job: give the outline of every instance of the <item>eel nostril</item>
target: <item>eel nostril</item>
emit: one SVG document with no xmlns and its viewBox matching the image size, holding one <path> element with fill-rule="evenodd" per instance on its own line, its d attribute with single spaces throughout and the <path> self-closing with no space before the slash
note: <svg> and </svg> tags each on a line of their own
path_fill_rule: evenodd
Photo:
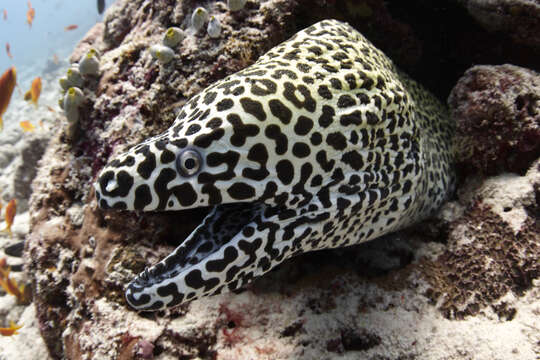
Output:
<svg viewBox="0 0 540 360">
<path fill-rule="evenodd" d="M 117 180 L 113 178 L 114 179 L 109 180 L 106 185 L 105 189 L 108 193 L 109 192 L 113 191 L 118 188 L 118 184 Z"/>
</svg>

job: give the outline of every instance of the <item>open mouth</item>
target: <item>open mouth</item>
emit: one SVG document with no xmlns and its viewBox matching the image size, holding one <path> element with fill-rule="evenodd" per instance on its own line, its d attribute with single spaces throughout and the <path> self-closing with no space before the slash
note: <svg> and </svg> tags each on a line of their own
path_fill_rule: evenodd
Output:
<svg viewBox="0 0 540 360">
<path fill-rule="evenodd" d="M 153 310 L 174 305 L 195 296 L 195 292 L 189 293 L 189 274 L 197 272 L 209 272 L 218 273 L 227 267 L 227 261 L 238 260 L 238 257 L 229 255 L 232 247 L 237 249 L 239 245 L 234 243 L 243 237 L 238 235 L 242 233 L 250 233 L 253 229 L 248 229 L 255 218 L 263 213 L 267 206 L 261 203 L 244 203 L 224 204 L 213 207 L 201 223 L 173 252 L 160 262 L 140 273 L 128 286 L 126 293 L 126 299 L 131 306 L 140 310 Z M 195 288 L 191 290 L 209 292 L 220 285 L 215 276 L 216 281 L 206 282 L 202 289 Z M 215 257 L 220 250 L 223 251 L 223 256 Z"/>
</svg>

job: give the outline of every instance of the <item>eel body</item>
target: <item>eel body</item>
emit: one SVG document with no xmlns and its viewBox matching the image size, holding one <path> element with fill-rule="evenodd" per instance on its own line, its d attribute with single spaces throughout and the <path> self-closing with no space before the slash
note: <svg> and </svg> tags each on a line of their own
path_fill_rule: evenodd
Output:
<svg viewBox="0 0 540 360">
<path fill-rule="evenodd" d="M 163 211 L 210 206 L 210 212 L 203 221 L 169 256 L 140 274 L 127 286 L 126 299 L 133 308 L 140 310 L 157 310 L 202 297 L 241 287 L 290 257 L 310 251 L 354 245 L 397 230 L 427 217 L 445 201 L 454 186 L 451 153 L 452 123 L 443 105 L 419 85 L 398 70 L 388 58 L 348 24 L 333 20 L 325 20 L 307 28 L 261 56 L 255 64 L 212 85 L 188 101 L 167 131 L 140 144 L 114 159 L 103 168 L 95 184 L 96 196 L 100 207 L 126 210 Z"/>
</svg>

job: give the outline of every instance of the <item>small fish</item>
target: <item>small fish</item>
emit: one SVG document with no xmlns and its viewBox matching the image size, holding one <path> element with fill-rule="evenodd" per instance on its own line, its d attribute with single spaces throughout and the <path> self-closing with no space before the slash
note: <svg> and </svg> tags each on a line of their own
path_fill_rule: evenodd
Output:
<svg viewBox="0 0 540 360">
<path fill-rule="evenodd" d="M 49 111 L 55 113 L 56 111 L 50 106 L 48 105 L 46 106 Z M 0 208 L 1 210 L 1 206 L 0 204 Z"/>
<path fill-rule="evenodd" d="M 0 335 L 5 336 L 11 336 L 15 334 L 18 334 L 18 330 L 24 325 L 18 325 L 12 321 L 10 321 L 10 327 L 6 328 L 0 327 Z"/>
<path fill-rule="evenodd" d="M 97 5 L 98 13 L 101 14 L 103 13 L 105 6 L 105 0 L 97 0 Z"/>
<path fill-rule="evenodd" d="M 11 96 L 13 92 L 14 88 L 16 84 L 16 71 L 15 67 L 12 67 L 6 71 L 0 78 L 0 132 L 3 128 L 2 116 L 5 112 L 10 102 Z"/>
<path fill-rule="evenodd" d="M 35 127 L 31 122 L 27 121 L 22 121 L 21 120 L 20 125 L 24 132 L 30 132 L 34 130 L 35 128 Z"/>
<path fill-rule="evenodd" d="M 30 101 L 37 107 L 42 87 L 41 77 L 36 77 L 32 82 L 30 90 L 25 93 L 24 98 L 26 101 Z"/>
<path fill-rule="evenodd" d="M 6 42 L 6 52 L 9 58 L 12 59 L 13 57 L 10 51 L 10 46 L 9 42 Z"/>
<path fill-rule="evenodd" d="M 7 261 L 4 257 L 1 261 L 0 268 L 0 285 L 7 293 L 16 297 L 18 302 L 22 303 L 26 301 L 28 297 L 25 293 L 25 284 L 18 285 L 16 281 L 10 278 L 10 274 L 11 268 L 7 265 Z"/>
<path fill-rule="evenodd" d="M 2 230 L 8 232 L 11 237 L 12 235 L 11 226 L 12 226 L 16 213 L 16 200 L 12 198 L 6 207 L 5 213 L 5 217 L 6 225 L 7 223 L 6 229 Z"/>
<path fill-rule="evenodd" d="M 28 3 L 27 20 L 27 22 L 29 25 L 31 29 L 32 25 L 35 15 L 35 10 L 32 6 L 31 2 L 29 0 Z"/>
<path fill-rule="evenodd" d="M 6 9 L 3 9 L 3 19 L 6 20 L 7 20 L 7 16 L 8 14 Z"/>
<path fill-rule="evenodd" d="M 74 24 L 70 25 L 65 27 L 65 31 L 69 31 L 74 30 L 78 28 L 78 25 Z"/>
<path fill-rule="evenodd" d="M 53 61 L 55 65 L 57 65 L 61 62 L 60 61 L 57 55 L 55 54 L 53 54 Z"/>
</svg>

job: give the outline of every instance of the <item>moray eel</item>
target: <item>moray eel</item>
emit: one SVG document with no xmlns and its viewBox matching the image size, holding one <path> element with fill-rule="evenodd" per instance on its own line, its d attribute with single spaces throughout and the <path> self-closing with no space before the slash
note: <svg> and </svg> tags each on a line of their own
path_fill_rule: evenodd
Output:
<svg viewBox="0 0 540 360">
<path fill-rule="evenodd" d="M 325 20 L 305 29 L 261 56 L 255 64 L 208 87 L 185 104 L 171 127 L 163 133 L 147 140 L 114 159 L 103 168 L 95 184 L 96 195 L 99 207 L 126 210 L 163 211 L 210 206 L 210 211 L 201 224 L 165 259 L 139 274 L 127 287 L 126 300 L 136 310 L 157 310 L 209 295 L 240 288 L 290 257 L 310 251 L 355 245 L 395 231 L 429 216 L 445 201 L 453 187 L 451 140 L 454 127 L 443 105 L 419 85 L 398 70 L 385 55 L 348 24 L 333 20 Z"/>
</svg>

